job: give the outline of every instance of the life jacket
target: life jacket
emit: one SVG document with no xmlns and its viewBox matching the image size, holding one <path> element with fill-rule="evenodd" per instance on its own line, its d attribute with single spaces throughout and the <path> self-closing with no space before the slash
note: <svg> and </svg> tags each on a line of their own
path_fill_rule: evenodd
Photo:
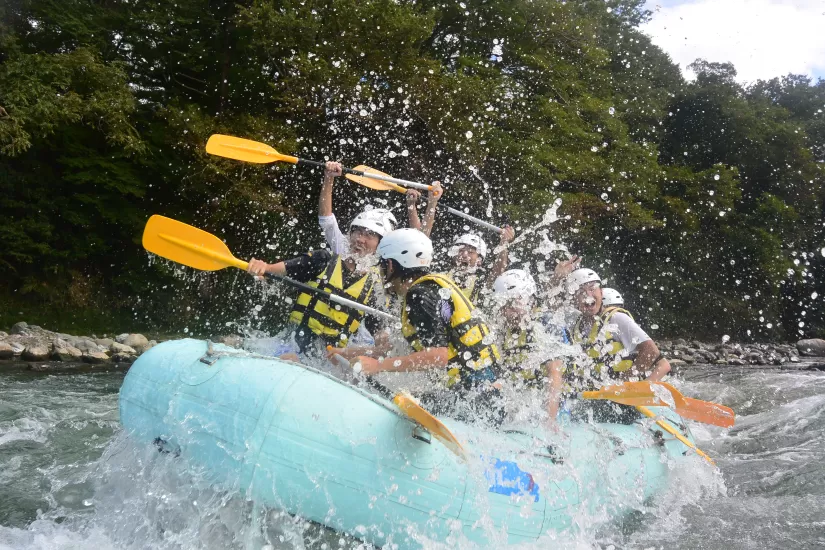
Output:
<svg viewBox="0 0 825 550">
<path fill-rule="evenodd" d="M 465 384 L 474 379 L 479 372 L 488 369 L 495 370 L 501 359 L 497 346 L 491 343 L 487 344 L 482 341 L 491 333 L 488 327 L 481 319 L 473 317 L 474 306 L 455 283 L 446 276 L 439 274 L 428 274 L 416 280 L 410 288 L 426 282 L 434 282 L 442 288 L 451 291 L 452 314 L 450 318 L 450 325 L 448 349 L 448 377 L 447 386 L 451 387 L 460 382 Z M 426 349 L 417 336 L 417 329 L 409 321 L 405 299 L 402 305 L 402 333 L 416 352 Z M 465 356 L 469 351 L 469 357 Z"/>
<path fill-rule="evenodd" d="M 633 360 L 623 356 L 624 346 L 611 332 L 606 329 L 612 316 L 619 312 L 630 316 L 629 312 L 622 308 L 616 307 L 610 307 L 603 310 L 595 319 L 589 333 L 586 337 L 582 334 L 581 327 L 582 319 L 577 320 L 572 332 L 572 338 L 573 342 L 580 344 L 586 354 L 594 361 L 593 372 L 597 377 L 607 377 L 613 379 L 619 378 L 620 374 L 630 369 L 633 364 Z M 583 368 L 573 365 L 574 376 L 580 377 L 584 376 Z"/>
<path fill-rule="evenodd" d="M 299 295 L 290 314 L 289 322 L 305 327 L 328 342 L 339 347 L 345 347 L 350 336 L 358 330 L 364 313 L 349 307 L 332 303 L 322 296 L 304 292 Z M 378 277 L 377 270 L 370 270 L 349 286 L 344 289 L 342 260 L 339 254 L 333 254 L 324 270 L 309 285 L 339 296 L 364 304 L 369 300 Z"/>
<path fill-rule="evenodd" d="M 454 279 L 459 279 L 461 284 L 458 284 L 455 280 L 453 281 L 460 289 L 464 295 L 472 304 L 476 304 L 483 286 L 483 282 L 481 279 L 481 274 L 479 270 L 477 270 L 473 273 L 462 275 L 458 275 L 455 269 L 448 274 Z"/>
<path fill-rule="evenodd" d="M 537 384 L 544 372 L 537 372 L 537 368 L 527 368 L 527 364 L 533 341 L 533 333 L 531 329 L 518 329 L 518 332 L 508 327 L 505 331 L 504 339 L 500 347 L 503 367 L 509 372 L 513 381 L 520 382 L 530 385 Z"/>
</svg>

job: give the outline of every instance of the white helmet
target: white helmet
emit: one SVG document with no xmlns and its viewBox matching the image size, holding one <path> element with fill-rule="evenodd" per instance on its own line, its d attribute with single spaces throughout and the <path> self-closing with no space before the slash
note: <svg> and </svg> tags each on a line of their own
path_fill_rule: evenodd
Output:
<svg viewBox="0 0 825 550">
<path fill-rule="evenodd" d="M 361 227 L 374 232 L 383 237 L 395 229 L 397 221 L 393 214 L 388 209 L 376 208 L 363 211 L 354 218 L 351 224 L 351 229 L 356 226 Z"/>
<path fill-rule="evenodd" d="M 622 307 L 624 306 L 623 299 L 622 295 L 616 290 L 611 288 L 602 288 L 602 303 L 603 307 L 617 306 Z"/>
<path fill-rule="evenodd" d="M 496 295 L 507 299 L 514 298 L 530 298 L 536 295 L 537 291 L 537 286 L 534 279 L 527 271 L 520 269 L 512 269 L 505 272 L 496 279 L 493 285 L 493 290 Z"/>
<path fill-rule="evenodd" d="M 566 279 L 565 284 L 567 291 L 571 294 L 575 294 L 582 285 L 591 282 L 597 282 L 601 283 L 601 280 L 598 274 L 593 270 L 585 268 L 579 268 L 569 274 Z"/>
<path fill-rule="evenodd" d="M 454 245 L 451 249 L 451 255 L 456 256 L 461 245 L 466 245 L 474 247 L 479 255 L 483 258 L 486 257 L 487 251 L 487 246 L 484 240 L 478 235 L 470 233 L 463 234 L 455 241 Z"/>
<path fill-rule="evenodd" d="M 433 248 L 431 240 L 422 232 L 416 229 L 408 228 L 401 228 L 388 233 L 381 241 L 376 250 L 381 259 L 395 259 L 403 268 L 418 268 L 430 266 L 433 258 Z"/>
</svg>

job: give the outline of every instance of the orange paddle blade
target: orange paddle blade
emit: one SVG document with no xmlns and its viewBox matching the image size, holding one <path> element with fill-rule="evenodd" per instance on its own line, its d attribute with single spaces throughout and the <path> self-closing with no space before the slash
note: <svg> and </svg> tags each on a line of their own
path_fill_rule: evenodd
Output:
<svg viewBox="0 0 825 550">
<path fill-rule="evenodd" d="M 225 243 L 214 235 L 190 225 L 159 215 L 153 215 L 148 221 L 145 227 L 142 241 L 144 248 L 148 251 L 170 260 L 196 269 L 208 271 L 219 270 L 230 266 L 246 269 L 248 263 L 234 257 Z"/>
</svg>

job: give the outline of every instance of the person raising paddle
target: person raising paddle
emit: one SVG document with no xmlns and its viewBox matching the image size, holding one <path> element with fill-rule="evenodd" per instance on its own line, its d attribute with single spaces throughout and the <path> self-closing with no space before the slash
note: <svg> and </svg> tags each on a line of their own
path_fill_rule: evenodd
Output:
<svg viewBox="0 0 825 550">
<path fill-rule="evenodd" d="M 347 238 L 341 231 L 332 209 L 332 197 L 334 182 L 334 178 L 342 175 L 342 165 L 337 162 L 326 162 L 322 187 L 319 199 L 319 224 L 324 234 L 327 243 L 334 254 L 345 254 L 350 252 L 351 239 Z M 385 217 L 381 224 L 389 223 L 392 230 L 398 225 L 395 217 L 388 209 L 375 208 L 361 213 L 351 223 L 351 232 L 353 227 L 369 227 L 373 220 L 377 220 L 381 216 Z M 371 254 L 375 251 L 374 247 L 366 253 Z M 357 251 L 359 255 L 365 251 Z"/>
<path fill-rule="evenodd" d="M 253 258 L 249 263 L 247 271 L 254 275 L 262 276 L 266 273 L 285 275 L 300 282 L 308 283 L 325 291 L 373 307 L 378 303 L 377 294 L 382 294 L 378 272 L 371 260 L 381 239 L 394 230 L 394 220 L 376 209 L 363 212 L 353 220 L 346 248 L 350 253 L 340 253 L 326 249 L 318 249 L 288 260 L 272 264 Z M 368 332 L 374 335 L 379 327 L 378 322 L 373 316 L 364 317 L 364 313 L 348 307 L 334 304 L 319 295 L 303 292 L 295 301 L 289 317 L 289 341 L 294 340 L 297 350 L 286 347 L 283 352 L 299 352 L 313 356 L 323 356 L 323 349 L 329 345 L 345 347 L 356 334 L 361 332 L 359 339 L 368 342 L 372 341 L 371 335 L 362 333 L 362 321 Z"/>
</svg>

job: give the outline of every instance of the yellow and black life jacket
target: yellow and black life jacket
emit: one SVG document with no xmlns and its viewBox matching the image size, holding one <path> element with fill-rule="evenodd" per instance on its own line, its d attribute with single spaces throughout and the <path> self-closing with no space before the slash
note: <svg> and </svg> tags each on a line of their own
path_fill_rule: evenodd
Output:
<svg viewBox="0 0 825 550">
<path fill-rule="evenodd" d="M 340 347 L 345 347 L 349 337 L 357 331 L 363 317 L 364 313 L 349 307 L 331 303 L 319 295 L 304 292 L 299 295 L 290 314 L 289 321 L 300 326 L 305 326 L 315 334 L 324 338 L 327 342 Z M 348 287 L 344 288 L 342 259 L 338 254 L 333 254 L 324 270 L 309 285 L 319 288 L 327 292 L 364 304 L 369 300 L 379 276 L 377 270 L 371 269 Z"/>
<path fill-rule="evenodd" d="M 519 329 L 518 333 L 512 329 L 508 327 L 505 332 L 504 340 L 500 346 L 503 366 L 511 375 L 511 379 L 530 385 L 537 384 L 545 373 L 541 367 L 533 368 L 527 365 L 533 341 L 533 334 L 531 329 Z"/>
<path fill-rule="evenodd" d="M 596 375 L 606 375 L 611 378 L 615 378 L 632 367 L 634 361 L 621 354 L 625 349 L 621 342 L 610 332 L 606 329 L 612 316 L 619 312 L 630 316 L 630 312 L 618 307 L 610 307 L 603 310 L 595 319 L 588 335 L 584 337 L 581 330 L 581 318 L 577 321 L 572 332 L 572 341 L 581 345 L 584 351 L 594 362 L 594 370 Z"/>
<path fill-rule="evenodd" d="M 497 346 L 492 343 L 487 344 L 482 341 L 490 334 L 488 326 L 480 319 L 473 317 L 474 306 L 453 281 L 441 274 L 430 274 L 417 279 L 410 288 L 428 281 L 436 283 L 442 288 L 451 290 L 450 299 L 452 303 L 452 314 L 450 318 L 450 325 L 448 349 L 448 379 L 447 386 L 451 387 L 462 380 L 462 375 L 472 379 L 471 372 L 489 368 L 496 369 L 500 361 L 500 356 Z M 402 333 L 416 352 L 426 349 L 417 336 L 417 330 L 409 321 L 405 299 L 402 305 Z"/>
<path fill-rule="evenodd" d="M 448 275 L 453 278 L 453 282 L 458 286 L 464 295 L 472 304 L 476 304 L 483 286 L 484 286 L 480 272 L 477 270 L 476 272 L 468 274 L 459 274 L 457 271 L 453 270 Z M 458 278 L 458 282 L 454 280 Z"/>
</svg>

